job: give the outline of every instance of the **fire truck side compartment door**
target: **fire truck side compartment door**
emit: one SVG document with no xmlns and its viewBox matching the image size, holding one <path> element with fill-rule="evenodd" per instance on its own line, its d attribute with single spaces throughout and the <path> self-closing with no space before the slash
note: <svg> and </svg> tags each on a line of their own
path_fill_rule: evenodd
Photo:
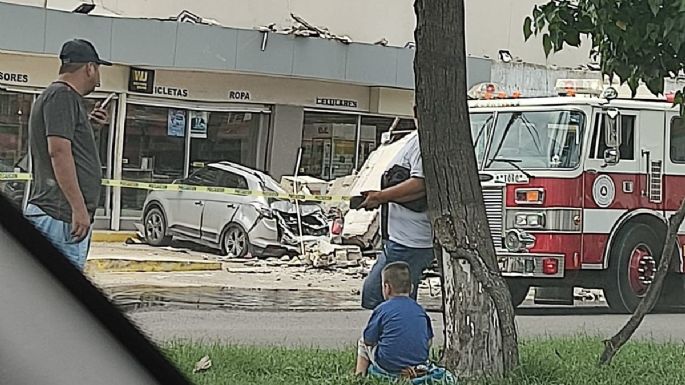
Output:
<svg viewBox="0 0 685 385">
<path fill-rule="evenodd" d="M 640 206 L 655 209 L 663 213 L 664 189 L 663 183 L 664 179 L 664 152 L 666 128 L 664 123 L 665 115 L 665 111 L 642 110 L 639 115 L 639 121 L 636 128 L 639 146 L 639 152 L 635 155 L 639 156 L 640 167 L 638 171 L 640 175 L 640 189 L 641 197 Z"/>
</svg>

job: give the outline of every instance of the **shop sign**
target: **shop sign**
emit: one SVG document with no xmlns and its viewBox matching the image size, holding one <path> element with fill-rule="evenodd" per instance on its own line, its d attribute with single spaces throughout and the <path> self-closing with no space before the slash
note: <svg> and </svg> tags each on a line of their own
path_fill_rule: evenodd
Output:
<svg viewBox="0 0 685 385">
<path fill-rule="evenodd" d="M 358 101 L 354 100 L 345 99 L 329 98 L 317 97 L 316 102 L 317 105 L 321 105 L 331 107 L 357 108 L 358 108 Z"/>
<path fill-rule="evenodd" d="M 131 67 L 129 74 L 129 81 L 128 90 L 131 92 L 143 93 L 148 94 L 152 94 L 154 85 L 155 74 L 154 70 L 143 69 Z"/>
<path fill-rule="evenodd" d="M 251 100 L 251 95 L 249 91 L 239 90 L 230 90 L 228 94 L 228 99 L 231 100 L 243 101 L 247 101 Z"/>
<path fill-rule="evenodd" d="M 17 83 L 28 83 L 29 81 L 29 76 L 28 74 L 18 73 L 4 72 L 0 72 L 0 81 L 6 82 Z"/>
<path fill-rule="evenodd" d="M 188 97 L 189 93 L 188 89 L 179 88 L 162 86 L 157 86 L 153 89 L 155 90 L 154 94 L 161 95 L 179 97 L 184 97 L 184 98 Z"/>
</svg>

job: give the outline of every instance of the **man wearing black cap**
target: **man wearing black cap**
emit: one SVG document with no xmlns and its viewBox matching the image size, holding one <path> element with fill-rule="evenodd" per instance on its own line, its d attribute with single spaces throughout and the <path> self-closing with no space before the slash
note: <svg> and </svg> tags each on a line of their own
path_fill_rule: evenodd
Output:
<svg viewBox="0 0 685 385">
<path fill-rule="evenodd" d="M 85 110 L 83 97 L 93 92 L 100 84 L 99 65 L 112 65 L 100 58 L 92 44 L 86 40 L 76 39 L 67 42 L 62 46 L 60 57 L 61 63 L 58 80 L 51 84 L 39 97 L 34 104 L 29 122 L 30 144 L 33 167 L 33 184 L 25 215 L 66 257 L 80 269 L 84 267 L 90 244 L 91 226 L 100 194 L 101 176 L 101 165 L 91 121 L 100 124 L 106 124 L 109 118 L 107 112 L 98 103 L 92 111 Z"/>
</svg>

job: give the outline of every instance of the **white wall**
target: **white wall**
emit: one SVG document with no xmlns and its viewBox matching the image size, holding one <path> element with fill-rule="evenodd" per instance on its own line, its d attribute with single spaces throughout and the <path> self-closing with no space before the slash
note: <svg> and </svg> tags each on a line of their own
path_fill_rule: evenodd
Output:
<svg viewBox="0 0 685 385">
<path fill-rule="evenodd" d="M 482 57 L 487 56 L 493 59 L 497 59 L 499 50 L 509 50 L 514 58 L 519 58 L 526 63 L 554 65 L 567 68 L 573 68 L 589 63 L 589 44 L 584 44 L 581 48 L 565 47 L 563 51 L 546 59 L 543 51 L 541 38 L 532 38 L 529 42 L 524 42 L 523 23 L 527 15 L 531 15 L 534 4 L 545 4 L 545 0 L 466 0 L 466 26 L 467 50 L 470 55 Z"/>
<path fill-rule="evenodd" d="M 157 18 L 166 18 L 178 15 L 184 8 L 207 19 L 213 19 L 225 26 L 250 29 L 257 26 L 275 23 L 282 29 L 293 24 L 290 13 L 301 16 L 314 25 L 326 27 L 334 34 L 350 36 L 354 41 L 372 43 L 385 37 L 393 46 L 403 46 L 414 39 L 415 18 L 412 0 L 195 0 L 94 0 L 97 6 L 93 14 Z M 588 62 L 589 48 L 577 49 L 570 47 L 546 60 L 540 39 L 524 42 L 522 28 L 524 18 L 530 14 L 534 4 L 547 2 L 543 0 L 466 0 L 466 21 L 467 51 L 471 56 L 497 58 L 499 49 L 508 49 L 515 58 L 521 58 L 524 62 L 538 64 L 553 64 L 563 67 L 573 68 Z M 48 0 L 48 8 L 71 10 L 80 4 L 81 0 Z M 43 6 L 44 0 L 0 0 L 25 5 Z"/>
<path fill-rule="evenodd" d="M 492 65 L 491 76 L 491 81 L 500 85 L 510 95 L 515 91 L 521 92 L 524 97 L 545 96 L 553 96 L 557 95 L 556 86 L 557 79 L 602 79 L 601 74 L 597 72 L 563 69 L 552 69 L 546 66 L 520 63 L 505 63 L 499 62 Z"/>
</svg>

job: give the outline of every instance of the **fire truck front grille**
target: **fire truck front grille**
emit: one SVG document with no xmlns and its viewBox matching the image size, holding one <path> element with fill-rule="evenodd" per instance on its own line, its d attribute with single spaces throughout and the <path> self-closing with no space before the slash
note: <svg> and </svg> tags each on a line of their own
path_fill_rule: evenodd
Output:
<svg viewBox="0 0 685 385">
<path fill-rule="evenodd" d="M 486 212 L 487 217 L 494 245 L 497 249 L 502 247 L 503 222 L 504 212 L 504 189 L 501 187 L 483 187 L 482 189 Z"/>
</svg>

